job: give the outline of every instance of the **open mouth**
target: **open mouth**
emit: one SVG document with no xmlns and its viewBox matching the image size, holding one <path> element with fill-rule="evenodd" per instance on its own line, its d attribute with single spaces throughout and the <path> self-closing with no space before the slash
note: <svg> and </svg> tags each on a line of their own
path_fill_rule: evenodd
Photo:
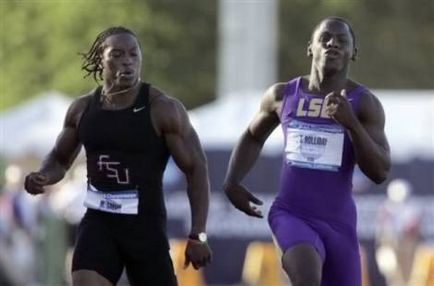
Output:
<svg viewBox="0 0 434 286">
<path fill-rule="evenodd" d="M 325 52 L 325 56 L 329 58 L 336 58 L 340 57 L 340 52 L 339 52 L 335 50 L 328 50 Z"/>
<path fill-rule="evenodd" d="M 128 78 L 134 76 L 134 72 L 130 70 L 126 70 L 128 71 L 123 71 L 119 73 L 119 76 L 122 77 Z"/>
</svg>

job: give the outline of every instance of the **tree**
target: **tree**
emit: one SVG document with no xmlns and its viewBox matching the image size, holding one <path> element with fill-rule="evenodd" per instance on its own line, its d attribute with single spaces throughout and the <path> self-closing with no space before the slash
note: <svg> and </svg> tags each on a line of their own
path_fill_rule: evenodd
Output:
<svg viewBox="0 0 434 286">
<path fill-rule="evenodd" d="M 382 1 L 370 0 L 352 1 L 330 0 L 325 1 L 309 0 L 300 0 L 286 1 L 282 0 L 280 12 L 280 46 L 279 55 L 280 61 L 279 74 L 280 80 L 285 80 L 298 74 L 309 74 L 310 62 L 305 56 L 307 44 L 315 24 L 325 17 L 330 16 L 341 16 L 348 19 L 352 24 L 356 34 L 359 50 L 359 60 L 352 65 L 352 74 L 354 78 L 372 88 L 403 89 L 430 89 L 434 88 L 432 65 L 434 61 L 434 41 L 432 36 L 434 32 L 434 19 L 431 14 L 434 9 L 434 2 L 429 0 L 421 0 L 414 2 L 403 0 L 390 0 Z"/>
<path fill-rule="evenodd" d="M 81 60 L 77 53 L 87 51 L 98 33 L 109 26 L 124 25 L 133 29 L 141 39 L 144 58 L 142 78 L 156 85 L 185 103 L 189 109 L 213 100 L 215 96 L 216 74 L 216 37 L 217 1 L 174 0 L 122 1 L 100 1 L 96 0 L 66 1 L 0 1 L 0 43 L 0 111 L 27 98 L 49 90 L 58 90 L 75 97 L 85 93 L 96 86 L 91 77 L 83 80 L 84 73 L 80 70 Z M 280 0 L 279 19 L 279 80 L 285 80 L 296 75 L 309 73 L 309 60 L 305 57 L 307 44 L 314 25 L 324 17 L 332 15 L 343 16 L 353 24 L 359 48 L 359 61 L 352 65 L 352 76 L 372 88 L 411 88 L 415 89 L 434 88 L 432 65 L 434 61 L 434 19 L 431 14 L 434 9 L 434 2 L 430 0 L 418 0 L 416 4 L 406 0 L 387 0 L 383 1 L 369 0 L 352 1 L 330 0 Z"/>
<path fill-rule="evenodd" d="M 78 53 L 87 51 L 98 33 L 109 26 L 122 25 L 129 27 L 135 31 L 142 43 L 144 64 L 142 78 L 160 87 L 171 95 L 177 97 L 190 108 L 214 99 L 215 59 L 215 6 L 191 0 L 185 1 L 132 1 L 134 0 L 104 2 L 95 0 L 70 2 L 30 1 L 1 1 L 2 15 L 1 41 L 2 45 L 0 56 L 2 63 L 0 68 L 1 78 L 1 110 L 34 95 L 50 90 L 58 90 L 75 97 L 85 93 L 94 87 L 95 83 L 91 77 L 83 80 L 84 73 L 80 70 L 82 60 Z"/>
</svg>

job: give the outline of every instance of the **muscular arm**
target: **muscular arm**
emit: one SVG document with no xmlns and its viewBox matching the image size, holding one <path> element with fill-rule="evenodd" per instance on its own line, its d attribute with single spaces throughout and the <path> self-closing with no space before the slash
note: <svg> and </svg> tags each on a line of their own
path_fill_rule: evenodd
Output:
<svg viewBox="0 0 434 286">
<path fill-rule="evenodd" d="M 77 156 L 81 148 L 81 145 L 78 139 L 78 132 L 77 128 L 79 118 L 87 105 L 87 98 L 83 97 L 73 102 L 69 108 L 66 114 L 62 130 L 56 140 L 54 147 L 44 159 L 38 171 L 30 173 L 26 178 L 25 187 L 28 192 L 33 194 L 44 193 L 44 186 L 54 184 L 60 181 L 64 176 L 66 172 L 70 167 Z"/>
<path fill-rule="evenodd" d="M 390 170 L 391 162 L 389 145 L 384 131 L 385 121 L 385 117 L 383 107 L 377 98 L 373 95 L 369 93 L 363 96 L 360 100 L 358 120 L 349 129 L 349 133 L 351 137 L 357 161 L 360 168 L 370 179 L 379 184 L 385 180 Z"/>
<path fill-rule="evenodd" d="M 198 234 L 206 231 L 206 225 L 209 203 L 209 196 L 210 190 L 206 158 L 201 146 L 199 139 L 189 120 L 186 110 L 180 102 L 168 97 L 155 88 L 151 88 L 150 94 L 151 98 L 151 117 L 157 134 L 164 137 L 169 151 L 177 165 L 185 175 L 187 180 L 187 191 L 191 208 L 191 229 L 190 234 Z M 207 243 L 188 239 L 185 252 L 185 256 L 184 269 L 191 263 L 195 269 L 206 266 L 211 261 L 212 253 Z"/>
<path fill-rule="evenodd" d="M 384 181 L 387 177 L 391 164 L 389 146 L 386 136 L 384 132 L 385 118 L 384 111 L 380 102 L 375 96 L 367 91 L 361 96 L 359 106 L 359 111 L 356 115 L 352 110 L 346 96 L 346 91 L 342 90 L 340 96 L 338 92 L 333 92 L 326 96 L 327 106 L 327 113 L 346 128 L 351 138 L 358 165 L 365 175 L 378 184 Z"/>
<path fill-rule="evenodd" d="M 196 234 L 201 232 L 205 232 L 209 203 L 209 194 L 210 190 L 207 165 L 207 162 L 198 137 L 189 120 L 186 110 L 180 102 L 160 94 L 159 99 L 153 100 L 152 116 L 156 125 L 157 131 L 165 138 L 169 151 L 177 165 L 185 175 L 187 180 L 187 190 L 191 208 L 192 220 L 191 234 Z"/>
<path fill-rule="evenodd" d="M 260 204 L 262 202 L 252 195 L 240 185 L 241 181 L 251 169 L 259 156 L 261 150 L 266 140 L 279 123 L 278 113 L 281 100 L 283 96 L 284 84 L 278 83 L 267 90 L 261 103 L 260 109 L 240 139 L 233 151 L 230 160 L 226 177 L 224 184 L 224 190 L 234 206 L 249 215 L 262 217 L 262 215 L 256 208 L 249 205 L 249 201 Z"/>
</svg>

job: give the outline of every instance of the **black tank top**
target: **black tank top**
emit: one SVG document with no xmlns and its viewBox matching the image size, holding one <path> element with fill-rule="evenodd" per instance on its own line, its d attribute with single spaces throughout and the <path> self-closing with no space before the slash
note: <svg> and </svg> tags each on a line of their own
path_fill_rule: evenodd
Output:
<svg viewBox="0 0 434 286">
<path fill-rule="evenodd" d="M 139 190 L 139 199 L 138 214 L 157 216 L 165 218 L 166 214 L 162 189 L 162 178 L 169 157 L 169 153 L 164 139 L 157 135 L 151 121 L 149 98 L 150 84 L 142 83 L 139 93 L 133 105 L 122 110 L 108 110 L 102 109 L 101 96 L 102 87 L 98 87 L 93 94 L 89 105 L 80 122 L 79 129 L 79 140 L 83 143 L 86 153 L 87 163 L 88 183 L 101 191 L 119 191 L 133 189 Z"/>
</svg>

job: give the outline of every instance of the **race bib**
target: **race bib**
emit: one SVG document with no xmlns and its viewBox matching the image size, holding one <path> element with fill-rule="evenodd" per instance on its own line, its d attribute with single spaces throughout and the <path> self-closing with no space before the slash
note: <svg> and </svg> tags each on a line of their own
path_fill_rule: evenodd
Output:
<svg viewBox="0 0 434 286">
<path fill-rule="evenodd" d="M 333 171 L 337 171 L 342 163 L 342 159 L 344 139 L 344 129 L 340 126 L 336 124 L 315 124 L 292 120 L 289 124 L 286 133 L 286 144 L 285 149 L 286 159 L 286 163 L 295 166 L 305 168 L 325 170 Z"/>
<path fill-rule="evenodd" d="M 112 213 L 129 214 L 138 214 L 138 190 L 129 190 L 110 192 L 103 192 L 98 190 L 90 184 L 88 186 L 86 198 L 84 204 L 86 207 L 94 209 Z"/>
</svg>

